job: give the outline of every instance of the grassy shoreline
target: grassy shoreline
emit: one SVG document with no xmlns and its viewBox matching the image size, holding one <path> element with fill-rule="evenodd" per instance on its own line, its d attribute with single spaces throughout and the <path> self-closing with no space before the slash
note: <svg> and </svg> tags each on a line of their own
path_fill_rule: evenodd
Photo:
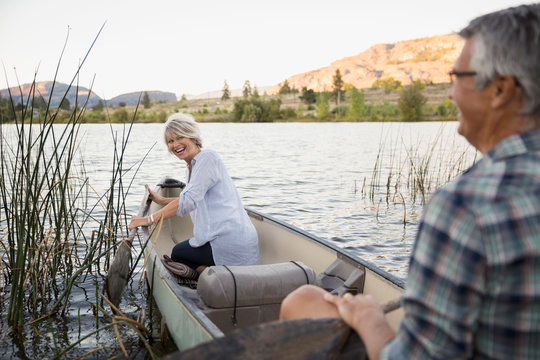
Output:
<svg viewBox="0 0 540 360">
<path fill-rule="evenodd" d="M 397 90 L 386 92 L 381 88 L 375 88 L 362 89 L 364 100 L 364 114 L 354 119 L 346 115 L 351 103 L 350 99 L 345 97 L 338 107 L 335 101 L 328 100 L 328 115 L 321 117 L 317 112 L 317 104 L 306 104 L 300 99 L 301 93 L 293 93 L 282 95 L 260 95 L 259 102 L 279 102 L 279 113 L 272 122 L 395 122 L 404 121 L 398 110 L 398 104 L 401 92 Z M 184 112 L 191 113 L 198 122 L 239 122 L 234 118 L 235 104 L 244 98 L 236 97 L 224 101 L 220 98 L 204 98 L 164 102 L 152 102 L 148 108 L 135 105 L 97 108 L 97 107 L 85 109 L 80 123 L 124 123 L 135 117 L 135 123 L 163 123 L 169 115 L 178 112 Z M 422 118 L 418 121 L 457 121 L 455 106 L 447 98 L 449 84 L 431 84 L 424 87 L 423 94 L 426 100 L 422 108 Z M 74 109 L 69 110 L 60 110 L 55 123 L 67 123 Z"/>
</svg>

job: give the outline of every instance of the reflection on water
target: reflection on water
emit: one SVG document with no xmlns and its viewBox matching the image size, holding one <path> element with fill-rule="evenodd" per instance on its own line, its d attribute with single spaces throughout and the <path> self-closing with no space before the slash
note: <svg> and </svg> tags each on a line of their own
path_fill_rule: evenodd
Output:
<svg viewBox="0 0 540 360">
<path fill-rule="evenodd" d="M 409 256 L 422 206 L 422 195 L 427 195 L 472 162 L 475 152 L 456 134 L 456 123 L 293 123 L 229 124 L 201 124 L 204 147 L 216 150 L 220 154 L 232 177 L 246 206 L 254 208 L 328 240 L 351 253 L 362 257 L 400 278 L 406 277 Z M 66 313 L 18 331 L 1 322 L 0 350 L 7 357 L 28 358 L 47 357 L 90 334 L 69 356 L 77 356 L 101 347 L 117 346 L 114 333 L 110 329 L 95 336 L 94 331 L 108 321 L 102 316 L 97 324 L 91 304 L 98 303 L 103 281 L 103 273 L 81 279 L 71 294 Z M 136 213 L 144 192 L 144 184 L 156 185 L 163 176 L 172 176 L 185 182 L 185 163 L 168 153 L 163 140 L 163 124 L 140 124 L 133 127 L 124 160 L 123 179 L 125 190 L 133 177 L 128 199 L 128 212 Z M 89 204 L 93 204 L 108 188 L 114 166 L 113 137 L 122 137 L 125 127 L 104 125 L 90 124 L 81 126 L 79 139 L 81 162 L 84 166 L 82 173 L 91 186 Z M 155 330 L 160 328 L 159 316 L 148 318 L 156 310 L 144 300 L 141 288 L 144 283 L 137 274 L 128 299 L 122 303 L 122 311 L 132 319 L 144 312 Z M 146 358 L 147 354 L 135 335 L 125 342 L 141 350 L 133 358 Z M 94 217 L 102 219 L 104 213 L 98 206 L 93 212 Z M 3 133 L 9 139 L 10 126 L 3 126 Z M 108 355 L 118 354 L 119 350 L 113 347 Z"/>
<path fill-rule="evenodd" d="M 456 123 L 431 123 L 297 123 L 201 124 L 204 147 L 216 150 L 221 156 L 239 191 L 245 205 L 271 215 L 333 242 L 348 251 L 364 258 L 399 277 L 405 277 L 409 255 L 422 205 L 419 195 L 413 195 L 413 188 L 420 186 L 409 178 L 411 158 L 416 157 L 413 173 L 429 167 L 436 173 L 427 180 L 436 183 L 445 181 L 445 174 L 436 174 L 450 168 L 463 153 L 467 154 L 466 164 L 470 164 L 473 152 L 462 138 L 456 135 Z M 163 141 L 162 124 L 142 124 L 134 126 L 130 137 L 126 163 L 135 165 L 151 149 L 136 176 L 128 201 L 130 211 L 136 213 L 145 184 L 155 185 L 165 174 L 185 181 L 185 163 L 168 153 Z M 108 186 L 109 174 L 104 169 L 110 169 L 112 162 L 112 137 L 107 125 L 83 125 L 84 138 L 82 146 L 85 167 L 91 182 L 98 190 Z M 121 137 L 122 127 L 116 126 L 116 130 Z M 131 170 L 124 175 L 131 177 L 135 170 Z"/>
</svg>

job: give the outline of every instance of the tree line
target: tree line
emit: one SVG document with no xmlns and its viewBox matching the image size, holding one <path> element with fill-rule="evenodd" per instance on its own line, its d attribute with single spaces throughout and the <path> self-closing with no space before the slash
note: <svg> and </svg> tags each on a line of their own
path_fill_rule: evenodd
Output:
<svg viewBox="0 0 540 360">
<path fill-rule="evenodd" d="M 282 83 L 277 97 L 273 97 L 266 100 L 262 99 L 256 90 L 252 90 L 250 83 L 246 81 L 243 88 L 243 97 L 234 100 L 233 121 L 248 122 L 266 122 L 281 119 L 300 119 L 309 117 L 323 121 L 333 120 L 354 121 L 377 121 L 386 120 L 409 121 L 418 121 L 425 120 L 425 112 L 427 99 L 424 93 L 426 84 L 418 80 L 409 85 L 404 86 L 401 82 L 392 78 L 384 78 L 376 80 L 372 85 L 373 89 L 381 88 L 386 95 L 395 90 L 400 95 L 396 105 L 386 102 L 374 104 L 365 102 L 365 92 L 343 81 L 340 70 L 336 69 L 332 82 L 332 89 L 328 91 L 317 92 L 312 89 L 304 87 L 300 90 L 291 87 L 287 80 Z M 435 109 L 431 109 L 431 112 L 441 119 L 454 118 L 457 114 L 457 108 L 450 100 L 446 99 Z M 307 108 L 307 115 L 303 114 L 306 109 L 300 105 L 297 109 L 289 107 L 280 110 L 281 102 L 280 95 L 299 94 L 298 98 Z M 225 80 L 221 100 L 231 100 L 229 87 Z M 330 102 L 336 103 L 332 108 Z"/>
<path fill-rule="evenodd" d="M 427 85 L 418 80 L 407 86 L 392 78 L 377 79 L 372 85 L 372 89 L 382 89 L 385 94 L 395 93 L 400 95 L 397 102 L 381 101 L 374 103 L 366 101 L 366 91 L 344 82 L 338 68 L 332 79 L 332 88 L 327 91 L 315 91 L 309 88 L 295 89 L 285 80 L 280 86 L 277 96 L 261 95 L 256 86 L 252 86 L 249 80 L 245 80 L 241 97 L 233 97 L 227 81 L 224 81 L 221 99 L 224 103 L 222 108 L 205 105 L 194 109 L 184 97 L 180 101 L 169 106 L 153 106 L 159 103 L 151 101 L 148 93 L 144 92 L 137 110 L 126 107 L 126 103 L 120 103 L 114 108 L 107 106 L 101 101 L 84 111 L 82 122 L 94 123 L 123 122 L 133 119 L 138 122 L 163 122 L 172 112 L 183 111 L 191 112 L 198 121 L 272 122 L 281 120 L 320 121 L 419 121 L 429 119 L 443 120 L 454 119 L 457 114 L 457 107 L 448 99 L 442 101 L 438 106 L 428 105 L 424 91 Z M 15 117 L 28 112 L 23 111 L 24 106 L 20 104 L 14 105 L 9 99 L 0 97 L 0 115 L 3 123 L 15 121 Z M 60 110 L 56 116 L 56 122 L 68 121 L 72 107 L 66 97 L 59 106 Z M 36 96 L 29 105 L 35 116 L 48 107 L 45 99 Z M 286 102 L 292 98 L 301 103 L 292 106 Z"/>
</svg>

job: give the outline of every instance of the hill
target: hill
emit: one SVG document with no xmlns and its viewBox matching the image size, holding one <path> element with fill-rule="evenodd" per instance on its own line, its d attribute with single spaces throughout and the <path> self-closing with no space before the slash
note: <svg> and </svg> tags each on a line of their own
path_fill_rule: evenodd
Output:
<svg viewBox="0 0 540 360">
<path fill-rule="evenodd" d="M 101 101 L 110 105 L 117 106 L 121 101 L 128 105 L 136 105 L 144 91 L 130 93 L 117 96 L 109 100 L 103 99 L 87 88 L 83 87 L 73 87 L 69 88 L 69 85 L 59 82 L 45 81 L 35 83 L 35 88 L 30 84 L 24 84 L 19 87 L 15 87 L 0 90 L 0 96 L 4 98 L 9 98 L 10 92 L 15 104 L 21 103 L 25 104 L 34 93 L 36 97 L 42 96 L 46 103 L 51 97 L 51 107 L 58 107 L 62 99 L 67 92 L 66 97 L 72 107 L 76 102 L 81 105 L 85 102 L 89 94 L 87 107 L 92 107 Z M 159 102 L 162 101 L 177 101 L 176 94 L 170 92 L 154 91 L 147 91 L 151 101 Z"/>
<path fill-rule="evenodd" d="M 107 100 L 107 105 L 112 106 L 117 106 L 121 101 L 127 105 L 136 105 L 139 101 L 139 97 L 141 102 L 144 95 L 144 90 L 139 92 L 134 92 L 120 95 L 110 99 L 111 100 Z M 149 94 L 150 101 L 157 102 L 164 102 L 171 101 L 173 102 L 177 100 L 176 94 L 170 92 L 154 91 L 145 91 Z"/>
<path fill-rule="evenodd" d="M 404 84 L 408 84 L 417 79 L 427 83 L 448 83 L 448 73 L 462 48 L 462 41 L 460 37 L 454 34 L 444 35 L 410 40 L 389 44 L 378 44 L 357 55 L 338 60 L 325 67 L 292 76 L 286 79 L 290 87 L 300 90 L 304 87 L 318 92 L 332 89 L 333 77 L 338 68 L 345 83 L 349 83 L 358 88 L 370 88 L 375 80 L 392 77 Z M 268 94 L 274 94 L 278 93 L 284 81 L 271 89 Z"/>
<path fill-rule="evenodd" d="M 0 90 L 0 95 L 4 98 L 10 98 L 10 91 L 14 104 L 26 104 L 30 96 L 31 98 L 33 93 L 36 98 L 42 97 L 47 103 L 50 97 L 52 107 L 58 107 L 62 99 L 67 91 L 67 98 L 72 107 L 75 103 L 82 104 L 86 101 L 89 93 L 88 106 L 90 107 L 96 105 L 102 99 L 93 92 L 90 92 L 88 88 L 80 87 L 79 88 L 73 87 L 69 88 L 69 85 L 59 82 L 45 81 L 43 82 L 35 82 L 35 89 L 31 83 L 21 85 L 20 87 L 12 87 L 9 89 L 4 89 Z"/>
</svg>

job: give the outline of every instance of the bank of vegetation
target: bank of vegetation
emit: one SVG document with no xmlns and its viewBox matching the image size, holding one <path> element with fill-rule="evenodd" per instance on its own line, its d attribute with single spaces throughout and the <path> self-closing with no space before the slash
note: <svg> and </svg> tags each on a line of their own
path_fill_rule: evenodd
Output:
<svg viewBox="0 0 540 360">
<path fill-rule="evenodd" d="M 457 108 L 447 97 L 448 84 L 431 84 L 418 80 L 407 86 L 392 78 L 383 78 L 374 82 L 371 88 L 359 89 L 341 80 L 341 75 L 337 69 L 333 79 L 333 88 L 327 91 L 319 92 L 307 88 L 297 89 L 290 87 L 286 80 L 277 95 L 260 94 L 256 87 L 251 87 L 250 81 L 244 83 L 242 96 L 232 97 L 226 81 L 220 98 L 188 99 L 184 96 L 178 101 L 151 101 L 147 93 L 141 93 L 141 101 L 139 106 L 127 106 L 123 102 L 114 107 L 100 102 L 91 108 L 86 109 L 82 116 L 81 123 L 123 123 L 134 117 L 136 123 L 153 122 L 163 122 L 172 113 L 181 111 L 191 113 L 199 122 L 243 122 L 318 121 L 322 122 L 343 121 L 355 122 L 376 121 L 447 121 L 456 120 Z M 0 97 L 0 113 L 5 123 L 13 121 L 24 105 L 10 103 L 9 99 Z M 59 107 L 56 122 L 68 123 L 72 110 L 77 110 L 77 105 L 64 101 Z M 43 112 L 47 104 L 42 98 L 35 97 L 34 110 Z"/>
</svg>

